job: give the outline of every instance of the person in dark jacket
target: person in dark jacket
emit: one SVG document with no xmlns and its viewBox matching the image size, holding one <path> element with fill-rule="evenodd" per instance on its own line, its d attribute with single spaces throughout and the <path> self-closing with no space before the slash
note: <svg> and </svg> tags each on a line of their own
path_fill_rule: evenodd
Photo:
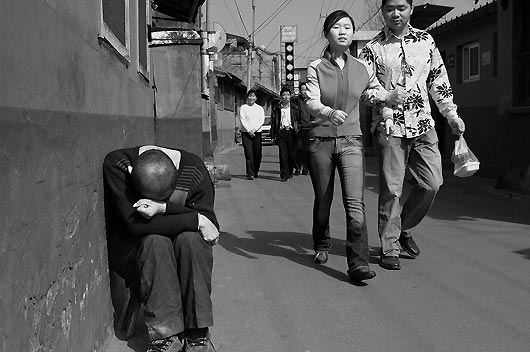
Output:
<svg viewBox="0 0 530 352">
<path fill-rule="evenodd" d="M 218 242 L 219 225 L 214 212 L 214 188 L 208 171 L 199 157 L 185 151 L 152 146 L 143 146 L 116 150 L 106 156 L 103 166 L 105 193 L 105 210 L 110 268 L 124 278 L 129 286 L 138 292 L 145 307 L 144 315 L 150 339 L 148 352 L 163 351 L 215 351 L 209 336 L 209 327 L 213 325 L 211 294 L 211 280 L 213 261 L 212 246 Z"/>
<path fill-rule="evenodd" d="M 295 164 L 295 175 L 301 174 L 304 175 L 309 175 L 309 156 L 308 152 L 309 132 L 311 128 L 311 121 L 309 113 L 307 110 L 306 102 L 308 98 L 307 93 L 307 85 L 305 82 L 301 82 L 299 86 L 300 93 L 293 100 L 293 104 L 298 107 L 299 113 L 298 128 Z"/>
<path fill-rule="evenodd" d="M 298 128 L 299 112 L 297 107 L 290 102 L 291 98 L 291 93 L 288 87 L 284 87 L 280 90 L 281 101 L 272 107 L 271 114 L 271 136 L 275 141 L 279 148 L 280 170 L 280 178 L 283 183 L 293 177 L 293 173 L 295 168 L 296 148 L 296 141 Z"/>
</svg>

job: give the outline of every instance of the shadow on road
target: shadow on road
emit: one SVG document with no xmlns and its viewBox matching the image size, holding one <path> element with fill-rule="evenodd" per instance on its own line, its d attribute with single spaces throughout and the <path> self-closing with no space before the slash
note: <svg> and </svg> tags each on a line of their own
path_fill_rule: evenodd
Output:
<svg viewBox="0 0 530 352">
<path fill-rule="evenodd" d="M 259 176 L 256 178 L 261 179 L 262 179 L 274 181 L 278 181 L 279 183 L 280 179 L 279 176 L 265 175 L 263 174 L 266 173 L 273 173 L 275 172 L 260 171 Z M 232 178 L 241 179 L 247 180 L 247 176 L 245 175 L 231 175 Z"/>
<path fill-rule="evenodd" d="M 349 282 L 349 278 L 346 273 L 334 269 L 328 266 L 315 264 L 312 260 L 313 258 L 313 248 L 312 235 L 305 233 L 289 232 L 246 231 L 252 237 L 238 237 L 232 233 L 224 232 L 221 233 L 219 244 L 226 250 L 249 259 L 259 259 L 253 254 L 282 257 L 300 265 L 306 266 L 319 271 L 332 277 L 340 281 Z M 332 238 L 332 245 L 329 254 L 345 257 L 345 241 Z M 378 251 L 378 248 L 373 248 L 371 252 Z"/>
<path fill-rule="evenodd" d="M 452 175 L 452 171 L 444 170 L 444 182 L 437 195 L 432 208 L 426 216 L 435 219 L 453 221 L 478 221 L 485 219 L 510 223 L 530 225 L 530 218 L 528 214 L 530 210 L 530 202 L 527 198 L 513 196 L 506 192 L 499 191 L 482 184 L 484 179 L 471 177 L 467 178 L 459 178 Z M 378 195 L 379 185 L 377 158 L 367 158 L 366 167 L 365 189 Z M 402 199 L 406 199 L 414 182 L 412 176 L 407 172 L 405 178 Z"/>
<path fill-rule="evenodd" d="M 526 248 L 528 249 L 524 249 L 515 251 L 513 252 L 521 255 L 525 257 L 526 259 L 530 260 L 530 248 Z"/>
</svg>

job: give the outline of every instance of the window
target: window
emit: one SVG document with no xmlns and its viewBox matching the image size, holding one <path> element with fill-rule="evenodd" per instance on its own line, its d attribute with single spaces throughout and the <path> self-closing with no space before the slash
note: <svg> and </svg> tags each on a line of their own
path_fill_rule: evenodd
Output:
<svg viewBox="0 0 530 352">
<path fill-rule="evenodd" d="M 108 42 L 121 55 L 128 60 L 129 58 L 129 50 L 130 46 L 129 41 L 129 0 L 101 0 L 101 31 L 100 36 Z"/>
<path fill-rule="evenodd" d="M 462 46 L 462 78 L 463 83 L 468 82 L 476 81 L 480 79 L 480 47 L 478 42 L 473 43 Z"/>
<path fill-rule="evenodd" d="M 530 21 L 528 21 L 524 15 L 530 10 L 530 1 L 525 1 L 513 2 L 514 10 L 513 46 L 514 60 L 513 68 L 514 86 L 514 106 L 530 106 Z"/>
<path fill-rule="evenodd" d="M 147 35 L 148 37 L 149 10 L 149 0 L 138 0 L 138 64 L 138 70 L 145 78 L 149 79 L 149 72 L 150 58 L 148 54 L 148 46 L 147 44 L 148 40 Z"/>
<path fill-rule="evenodd" d="M 224 101 L 224 110 L 233 111 L 234 105 L 234 92 L 232 83 L 228 81 L 224 81 L 224 92 L 223 90 L 224 97 L 223 95 Z"/>
<path fill-rule="evenodd" d="M 493 35 L 493 77 L 497 77 L 498 75 L 498 34 L 495 32 Z"/>
</svg>

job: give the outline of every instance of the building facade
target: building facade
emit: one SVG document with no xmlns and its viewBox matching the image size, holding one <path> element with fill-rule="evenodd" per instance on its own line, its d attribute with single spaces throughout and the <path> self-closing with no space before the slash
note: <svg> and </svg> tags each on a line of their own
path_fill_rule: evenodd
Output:
<svg viewBox="0 0 530 352">
<path fill-rule="evenodd" d="M 526 131 L 530 126 L 530 23 L 522 18 L 530 9 L 530 3 L 522 0 L 502 0 L 492 2 L 430 30 L 444 59 L 453 87 L 456 102 L 459 106 L 459 113 L 467 124 L 465 137 L 473 151 L 481 162 L 480 175 L 497 179 L 498 188 L 530 193 L 530 156 L 526 151 L 530 150 L 530 141 L 526 136 Z M 444 152 L 449 153 L 452 148 L 452 138 L 446 126 L 442 134 L 445 140 Z"/>
<path fill-rule="evenodd" d="M 1 190 L 4 200 L 0 206 L 2 229 L 0 248 L 1 281 L 0 286 L 0 351 L 99 351 L 113 332 L 113 308 L 107 259 L 103 198 L 102 162 L 106 154 L 113 149 L 157 142 L 155 120 L 155 72 L 148 42 L 152 11 L 151 5 L 177 5 L 173 11 L 187 21 L 194 16 L 201 1 L 134 0 L 56 1 L 17 0 L 6 3 L 0 16 L 2 50 L 0 54 L 2 88 L 0 92 L 0 137 L 3 145 L 0 158 Z"/>
</svg>

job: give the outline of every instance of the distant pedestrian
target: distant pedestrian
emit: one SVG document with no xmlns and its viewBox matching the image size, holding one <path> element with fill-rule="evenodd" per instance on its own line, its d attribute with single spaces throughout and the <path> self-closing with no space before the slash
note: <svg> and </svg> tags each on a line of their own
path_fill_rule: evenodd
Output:
<svg viewBox="0 0 530 352">
<path fill-rule="evenodd" d="M 284 182 L 293 177 L 295 167 L 296 147 L 296 141 L 297 135 L 299 114 L 298 109 L 294 104 L 291 104 L 291 93 L 288 87 L 283 87 L 280 92 L 281 101 L 273 106 L 271 113 L 271 137 L 275 140 L 279 148 L 280 174 L 280 180 Z"/>
<path fill-rule="evenodd" d="M 310 116 L 306 104 L 308 98 L 307 93 L 307 85 L 305 82 L 301 82 L 299 86 L 300 93 L 293 100 L 294 105 L 298 106 L 299 113 L 298 128 L 295 164 L 295 175 L 301 174 L 304 175 L 309 175 L 309 156 L 308 152 L 309 132 L 311 125 Z"/>
<path fill-rule="evenodd" d="M 252 89 L 247 92 L 247 103 L 242 105 L 240 108 L 241 133 L 245 157 L 246 163 L 246 175 L 248 180 L 252 180 L 256 177 L 258 177 L 262 156 L 262 136 L 261 129 L 264 123 L 265 116 L 263 107 L 256 103 L 257 98 L 255 90 Z"/>
<path fill-rule="evenodd" d="M 396 92 L 395 96 L 401 95 L 402 103 L 393 104 L 393 127 L 385 130 L 380 114 L 375 110 L 372 127 L 378 144 L 380 183 L 379 187 L 378 226 L 381 243 L 380 264 L 385 269 L 400 270 L 398 242 L 410 256 L 417 257 L 421 252 L 412 237 L 412 231 L 418 225 L 428 212 L 443 181 L 441 157 L 438 147 L 438 139 L 434 127 L 435 123 L 431 115 L 429 96 L 433 99 L 439 110 L 446 118 L 454 134 L 462 134 L 465 129 L 464 123 L 457 113 L 457 107 L 453 102 L 453 94 L 443 61 L 432 37 L 425 31 L 414 28 L 409 23 L 413 8 L 413 0 L 382 0 L 382 12 L 385 23 L 384 29 L 362 49 L 361 57 L 375 72 L 380 82 L 386 90 Z M 410 172 L 414 180 L 414 185 L 408 197 L 401 207 L 400 202 L 406 170 Z"/>
<path fill-rule="evenodd" d="M 312 62 L 307 71 L 308 110 L 311 116 L 311 128 L 309 132 L 309 146 L 310 173 L 315 196 L 313 211 L 313 237 L 315 254 L 314 262 L 321 264 L 327 263 L 331 242 L 329 226 L 330 211 L 334 192 L 335 169 L 338 171 L 341 184 L 343 203 L 346 214 L 346 252 L 349 278 L 355 282 L 371 279 L 377 274 L 369 268 L 369 253 L 364 201 L 364 183 L 365 179 L 363 139 L 359 119 L 359 103 L 362 92 L 366 90 L 365 95 L 370 100 L 384 101 L 387 93 L 380 85 L 372 70 L 363 62 L 350 55 L 349 51 L 354 31 L 354 21 L 346 11 L 338 10 L 328 15 L 324 22 L 323 33 L 328 42 L 321 59 Z"/>
</svg>

